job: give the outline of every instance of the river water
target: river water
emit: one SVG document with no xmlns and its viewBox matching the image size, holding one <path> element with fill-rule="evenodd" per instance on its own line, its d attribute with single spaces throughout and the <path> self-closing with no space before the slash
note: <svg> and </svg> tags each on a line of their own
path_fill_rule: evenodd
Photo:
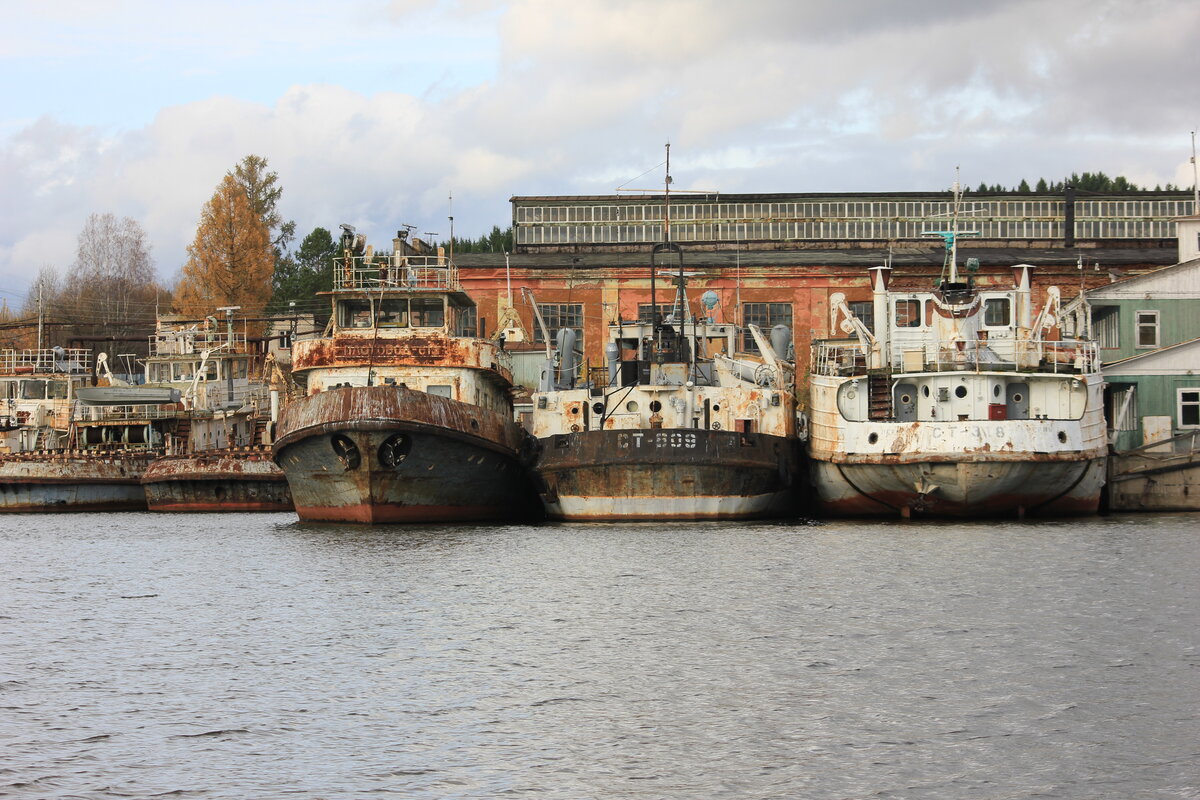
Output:
<svg viewBox="0 0 1200 800">
<path fill-rule="evenodd" d="M 871 798 L 1200 798 L 1200 515 L 1115 516 L 1079 522 L 893 523 L 880 522 L 379 528 L 300 525 L 290 516 L 108 514 L 5 516 L 0 540 L 0 796 L 39 798 Z"/>
</svg>

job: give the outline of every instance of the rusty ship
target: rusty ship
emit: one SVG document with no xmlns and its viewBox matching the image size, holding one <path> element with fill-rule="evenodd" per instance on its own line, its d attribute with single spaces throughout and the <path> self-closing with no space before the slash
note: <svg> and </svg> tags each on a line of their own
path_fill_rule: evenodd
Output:
<svg viewBox="0 0 1200 800">
<path fill-rule="evenodd" d="M 5 439 L 6 454 L 0 455 L 0 511 L 16 512 L 145 510 L 147 501 L 139 479 L 151 461 L 161 453 L 166 433 L 175 426 L 178 395 L 113 385 L 92 386 L 91 355 L 88 351 L 57 349 L 6 353 L 4 361 L 12 363 L 7 391 L 17 393 L 8 406 L 11 412 Z M 95 360 L 102 366 L 104 353 Z"/>
<path fill-rule="evenodd" d="M 1014 266 L 1011 287 L 976 287 L 977 260 L 969 259 L 963 272 L 956 267 L 956 229 L 932 232 L 945 240 L 946 256 L 941 281 L 932 291 L 904 291 L 891 288 L 891 266 L 871 268 L 872 302 L 856 315 L 841 292 L 830 296 L 831 328 L 849 337 L 814 342 L 811 366 L 811 422 L 809 471 L 821 512 L 844 516 L 940 516 L 955 517 L 1093 514 L 1099 507 L 1107 449 L 1097 346 L 1092 340 L 1065 338 L 1060 321 L 1059 290 L 1049 286 L 1039 315 L 1033 317 L 1033 265 Z"/>
<path fill-rule="evenodd" d="M 757 326 L 741 327 L 693 315 L 689 302 L 683 252 L 670 238 L 670 153 L 667 145 L 663 239 L 650 252 L 650 302 L 648 319 L 610 321 L 605 366 L 579 379 L 574 330 L 567 328 L 556 331 L 554 351 L 550 350 L 551 337 L 538 314 L 548 351 L 539 391 L 533 395 L 532 428 L 538 443 L 536 478 L 547 518 L 568 521 L 624 521 L 756 519 L 789 515 L 797 509 L 800 460 L 792 332 L 788 326 L 774 326 L 768 339 Z M 674 303 L 665 316 L 656 299 L 659 270 L 675 283 Z"/>
<path fill-rule="evenodd" d="M 163 317 L 158 320 L 145 363 L 145 376 L 149 385 L 172 387 L 181 393 L 182 411 L 174 430 L 166 436 L 164 454 L 148 466 L 141 478 L 149 510 L 171 512 L 285 512 L 293 509 L 286 478 L 271 458 L 270 438 L 286 382 L 270 355 L 265 360 L 249 347 L 245 333 L 235 330 L 231 316 L 223 326 L 214 316 L 198 322 Z"/>
<path fill-rule="evenodd" d="M 304 394 L 282 409 L 272 455 L 287 477 L 298 516 L 305 521 L 384 523 L 513 519 L 534 513 L 535 501 L 526 467 L 531 441 L 513 420 L 511 367 L 507 353 L 497 343 L 478 336 L 475 302 L 462 290 L 452 258 L 398 231 L 391 254 L 377 254 L 351 226 L 343 226 L 342 254 L 335 262 L 331 317 L 323 337 L 294 343 L 292 375 Z"/>
</svg>

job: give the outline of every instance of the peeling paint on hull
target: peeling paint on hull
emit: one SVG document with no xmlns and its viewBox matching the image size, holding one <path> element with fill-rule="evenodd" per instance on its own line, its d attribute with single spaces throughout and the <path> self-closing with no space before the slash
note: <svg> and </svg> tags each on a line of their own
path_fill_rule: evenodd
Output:
<svg viewBox="0 0 1200 800">
<path fill-rule="evenodd" d="M 149 510 L 167 512 L 286 512 L 294 509 L 284 473 L 268 458 L 270 454 L 264 451 L 242 452 L 217 451 L 186 456 L 172 456 L 159 459 L 149 466 L 142 478 Z"/>
<path fill-rule="evenodd" d="M 398 387 L 348 387 L 312 395 L 289 406 L 280 421 L 279 436 L 273 448 L 274 459 L 286 475 L 298 514 L 303 521 L 367 523 L 503 520 L 531 516 L 532 489 L 520 456 L 525 437 L 515 423 L 485 409 Z"/>
<path fill-rule="evenodd" d="M 1042 516 L 1090 515 L 1098 511 L 1105 474 L 1104 457 L 1070 461 L 936 461 L 896 464 L 839 464 L 816 460 L 809 464 L 821 512 L 831 516 L 897 516 L 903 514 L 936 517 L 1020 516 L 1027 514 Z"/>
<path fill-rule="evenodd" d="M 123 511 L 146 509 L 146 499 L 139 478 L 153 456 L 149 454 L 87 455 L 58 454 L 24 454 L 0 460 L 0 512 Z"/>
<path fill-rule="evenodd" d="M 798 470 L 798 448 L 793 440 L 761 434 L 745 435 L 733 432 L 695 429 L 593 431 L 556 435 L 541 440 L 537 470 L 547 517 L 558 520 L 601 521 L 754 519 L 784 516 L 795 512 L 795 487 Z"/>
</svg>

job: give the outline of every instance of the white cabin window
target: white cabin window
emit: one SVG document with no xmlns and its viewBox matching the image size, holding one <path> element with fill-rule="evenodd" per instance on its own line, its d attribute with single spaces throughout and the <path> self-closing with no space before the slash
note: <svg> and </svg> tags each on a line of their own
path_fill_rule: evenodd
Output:
<svg viewBox="0 0 1200 800">
<path fill-rule="evenodd" d="M 921 301 L 914 299 L 907 300 L 895 300 L 893 318 L 897 328 L 918 328 L 922 326 L 921 311 Z"/>
<path fill-rule="evenodd" d="M 1011 302 L 1009 298 L 991 298 L 984 301 L 984 325 L 988 327 L 1011 327 Z"/>
<path fill-rule="evenodd" d="M 1119 324 L 1120 318 L 1119 307 L 1098 307 L 1093 309 L 1093 330 L 1100 348 L 1114 349 L 1119 347 Z"/>
<path fill-rule="evenodd" d="M 410 300 L 411 323 L 413 327 L 443 327 L 445 323 L 445 305 L 442 297 L 415 297 Z"/>
<path fill-rule="evenodd" d="M 1177 420 L 1180 428 L 1200 428 L 1200 388 L 1194 388 L 1177 389 Z"/>
<path fill-rule="evenodd" d="M 370 300 L 344 300 L 338 302 L 338 322 L 340 328 L 370 328 L 372 324 L 371 305 Z"/>
<path fill-rule="evenodd" d="M 1136 348 L 1156 348 L 1160 346 L 1159 327 L 1159 311 L 1136 311 Z"/>
<path fill-rule="evenodd" d="M 406 327 L 408 323 L 408 300 L 404 298 L 394 299 L 383 299 L 379 304 L 378 321 L 379 327 Z"/>
</svg>

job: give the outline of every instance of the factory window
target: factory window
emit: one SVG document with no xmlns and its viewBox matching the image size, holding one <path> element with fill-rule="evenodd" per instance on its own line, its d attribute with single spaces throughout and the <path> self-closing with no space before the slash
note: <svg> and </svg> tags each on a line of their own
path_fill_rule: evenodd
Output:
<svg viewBox="0 0 1200 800">
<path fill-rule="evenodd" d="M 551 342 L 556 342 L 558 329 L 569 328 L 574 330 L 576 335 L 576 349 L 582 352 L 584 339 L 583 332 L 583 305 L 579 303 L 565 304 L 545 304 L 539 303 L 538 308 L 551 338 Z M 541 326 L 536 326 L 534 341 L 538 343 L 545 343 Z"/>
<path fill-rule="evenodd" d="M 1159 311 L 1137 311 L 1135 324 L 1136 330 L 1136 348 L 1159 348 Z"/>
<path fill-rule="evenodd" d="M 990 327 L 1008 327 L 1011 323 L 1011 303 L 1009 298 L 993 298 L 985 301 L 984 310 L 984 325 Z"/>
<path fill-rule="evenodd" d="M 857 301 L 853 302 L 849 302 L 848 305 L 853 315 L 870 331 L 874 332 L 874 305 L 873 301 Z"/>
<path fill-rule="evenodd" d="M 1181 428 L 1195 428 L 1200 427 L 1200 388 L 1193 387 L 1178 390 L 1178 406 L 1177 419 Z"/>
<path fill-rule="evenodd" d="M 661 322 L 675 321 L 672 316 L 674 305 L 671 303 L 658 303 L 657 308 Z M 648 303 L 638 305 L 638 321 L 644 323 L 649 323 L 653 322 L 652 315 L 652 305 Z"/>
<path fill-rule="evenodd" d="M 758 326 L 765 336 L 769 338 L 771 329 L 777 325 L 792 326 L 792 305 L 788 303 L 743 303 L 742 323 L 746 326 L 753 324 Z M 753 353 L 759 352 L 748 327 L 742 334 L 742 347 L 744 352 Z"/>
</svg>

